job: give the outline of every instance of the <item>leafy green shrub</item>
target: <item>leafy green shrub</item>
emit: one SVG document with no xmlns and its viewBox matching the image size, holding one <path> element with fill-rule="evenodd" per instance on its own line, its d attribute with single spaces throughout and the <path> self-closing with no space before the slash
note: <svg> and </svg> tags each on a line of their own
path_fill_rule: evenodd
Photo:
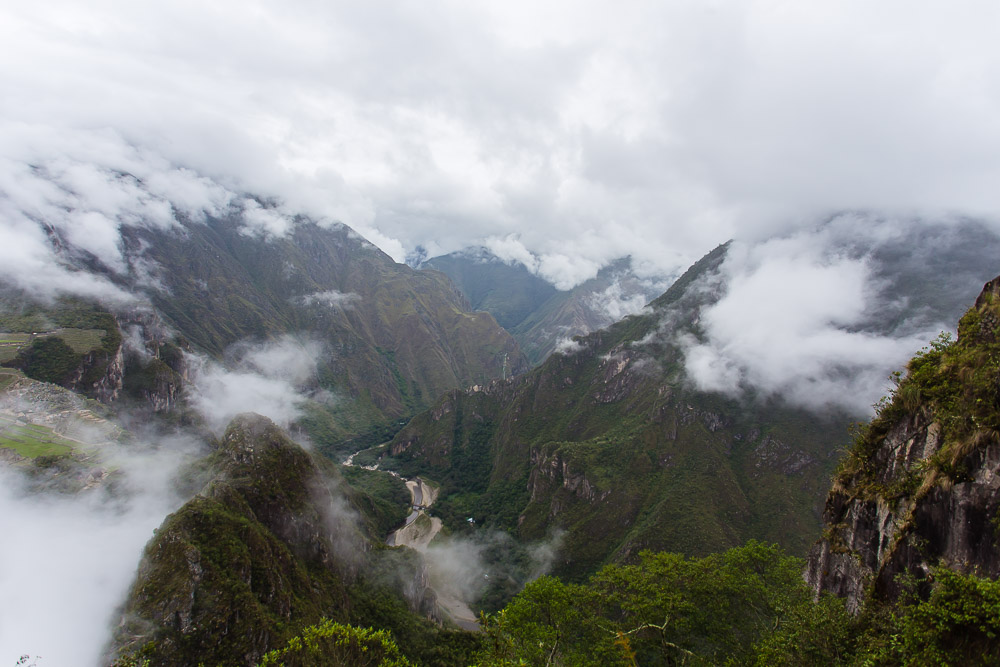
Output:
<svg viewBox="0 0 1000 667">
<path fill-rule="evenodd" d="M 625 664 L 613 643 L 615 635 L 613 630 L 603 628 L 600 618 L 594 614 L 597 602 L 593 591 L 578 585 L 564 583 L 553 577 L 543 577 L 528 585 L 508 606 L 496 614 L 485 616 L 482 627 L 486 635 L 485 648 L 478 658 L 480 665 L 576 665 L 580 667 Z"/>
<path fill-rule="evenodd" d="M 930 596 L 927 600 L 916 599 L 902 602 L 892 614 L 883 633 L 884 639 L 865 648 L 857 661 L 863 664 L 890 665 L 961 665 L 965 666 L 996 665 L 1000 660 L 1000 582 L 971 575 L 965 575 L 943 567 L 932 572 L 933 586 Z"/>
<path fill-rule="evenodd" d="M 259 667 L 282 665 L 288 667 L 407 667 L 413 665 L 402 655 L 388 631 L 361 628 L 334 622 L 327 619 L 316 625 L 305 628 L 300 635 L 292 638 L 284 648 L 273 650 L 263 656 Z"/>
</svg>

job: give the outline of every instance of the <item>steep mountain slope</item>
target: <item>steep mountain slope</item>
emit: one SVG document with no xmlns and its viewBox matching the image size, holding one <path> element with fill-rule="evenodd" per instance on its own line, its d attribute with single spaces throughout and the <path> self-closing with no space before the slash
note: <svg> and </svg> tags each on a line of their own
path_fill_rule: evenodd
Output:
<svg viewBox="0 0 1000 667">
<path fill-rule="evenodd" d="M 943 337 L 912 359 L 891 397 L 883 402 L 875 419 L 860 431 L 834 482 L 826 504 L 824 537 L 810 553 L 808 579 L 817 591 L 829 591 L 847 598 L 849 610 L 857 611 L 866 597 L 895 602 L 906 585 L 899 577 L 907 574 L 928 590 L 932 568 L 939 565 L 992 578 L 1000 576 L 997 542 L 1000 537 L 1000 396 L 1000 277 L 987 283 L 972 309 L 960 320 L 957 342 Z"/>
<path fill-rule="evenodd" d="M 501 374 L 506 354 L 511 370 L 521 370 L 525 365 L 514 341 L 486 313 L 472 313 L 443 274 L 416 271 L 397 263 L 343 225 L 326 228 L 301 220 L 287 238 L 263 240 L 242 233 L 238 218 L 186 225 L 183 234 L 137 229 L 128 230 L 125 241 L 141 258 L 157 267 L 162 288 L 148 293 L 153 304 L 193 346 L 220 355 L 237 340 L 269 338 L 290 332 L 316 336 L 324 345 L 324 364 L 320 371 L 325 387 L 341 392 L 355 402 L 350 411 L 367 411 L 376 419 L 393 419 L 412 413 L 448 389 L 479 383 Z"/>
<path fill-rule="evenodd" d="M 147 548 L 126 607 L 120 638 L 122 650 L 130 653 L 154 641 L 145 652 L 159 664 L 206 661 L 235 664 L 257 661 L 276 639 L 283 643 L 290 635 L 284 625 L 317 623 L 325 611 L 347 607 L 346 578 L 350 562 L 335 558 L 337 544 L 343 544 L 343 551 L 361 549 L 361 540 L 322 514 L 333 510 L 333 497 L 311 459 L 266 419 L 248 416 L 237 419 L 228 429 L 211 465 L 216 470 L 212 484 L 164 522 Z"/>
<path fill-rule="evenodd" d="M 73 299 L 59 306 L 40 305 L 16 289 L 7 289 L 0 301 L 0 330 L 10 331 L 11 343 L 2 349 L 5 360 L 32 375 L 112 401 L 126 396 L 161 412 L 171 409 L 181 397 L 187 373 L 182 350 L 208 355 L 226 364 L 253 346 L 290 335 L 307 347 L 316 365 L 301 393 L 321 397 L 307 404 L 300 424 L 319 442 L 334 443 L 362 434 L 378 441 L 393 424 L 423 408 L 443 392 L 524 370 L 527 364 L 515 341 L 486 312 L 470 312 L 466 301 L 443 274 L 401 266 L 344 225 L 323 226 L 298 218 L 283 237 L 248 232 L 246 211 L 232 209 L 228 215 L 195 221 L 179 215 L 170 226 L 123 225 L 119 228 L 121 261 L 114 267 L 74 245 L 55 228 L 49 234 L 66 265 L 81 273 L 101 275 L 135 296 L 136 304 L 105 306 Z M 74 331 L 91 332 L 93 353 L 68 348 L 63 339 Z"/>
<path fill-rule="evenodd" d="M 524 540 L 543 538 L 554 530 L 565 531 L 555 571 L 577 580 L 610 558 L 626 558 L 645 548 L 704 554 L 756 537 L 779 542 L 802 554 L 819 524 L 819 504 L 847 418 L 824 418 L 774 402 L 736 400 L 692 390 L 685 382 L 677 333 L 697 331 L 698 310 L 712 299 L 712 277 L 727 252 L 722 246 L 697 263 L 642 315 L 630 317 L 607 329 L 577 340 L 573 350 L 551 356 L 543 365 L 523 377 L 470 392 L 452 392 L 429 411 L 418 416 L 389 444 L 387 464 L 428 475 L 444 484 L 438 511 L 457 529 L 466 517 L 515 530 Z"/>
<path fill-rule="evenodd" d="M 484 248 L 457 252 L 428 259 L 420 264 L 420 269 L 434 269 L 447 275 L 469 301 L 472 309 L 490 312 L 501 326 L 511 331 L 558 292 L 553 285 L 530 272 L 523 264 L 506 262 L 497 257 Z"/>
<path fill-rule="evenodd" d="M 490 312 L 502 326 L 512 333 L 532 363 L 539 363 L 549 356 L 560 342 L 610 325 L 631 311 L 637 310 L 660 294 L 669 281 L 638 279 L 631 270 L 631 261 L 627 258 L 621 259 L 601 269 L 597 276 L 569 290 L 559 291 L 546 281 L 532 274 L 523 264 L 504 262 L 484 249 L 459 252 L 426 260 L 421 266 L 436 269 L 448 275 L 468 299 L 473 308 Z"/>
<path fill-rule="evenodd" d="M 419 659 L 438 654 L 456 660 L 468 640 L 459 633 L 442 630 L 417 614 L 434 609 L 433 593 L 427 591 L 423 566 L 408 550 L 387 551 L 370 542 L 361 531 L 349 495 L 332 463 L 309 455 L 266 418 L 248 413 L 233 420 L 214 453 L 189 470 L 187 484 L 204 485 L 190 501 L 168 516 L 147 545 L 133 585 L 121 613 L 111 652 L 117 655 L 137 655 L 155 665 L 191 664 L 254 665 L 268 651 L 280 647 L 323 618 L 366 626 L 376 623 L 393 631 L 404 652 Z"/>
<path fill-rule="evenodd" d="M 698 262 L 644 312 L 575 341 L 521 379 L 487 385 L 477 392 L 452 392 L 429 411 L 415 418 L 389 445 L 386 462 L 412 474 L 422 473 L 445 484 L 437 511 L 456 529 L 473 521 L 504 526 L 525 539 L 540 539 L 555 530 L 563 533 L 557 572 L 577 579 L 609 559 L 628 559 L 644 547 L 700 555 L 754 538 L 777 542 L 794 553 L 804 555 L 820 524 L 822 499 L 853 415 L 807 411 L 743 382 L 739 397 L 696 389 L 687 374 L 685 351 L 707 339 L 702 315 L 737 287 L 726 247 L 720 247 Z M 976 273 L 995 256 L 998 237 L 980 224 L 968 221 L 946 230 L 898 226 L 885 238 L 861 241 L 846 234 L 857 226 L 833 219 L 827 232 L 834 241 L 828 257 L 864 257 L 880 292 L 855 326 L 868 335 L 908 335 L 925 330 L 965 307 L 954 296 L 953 281 L 918 269 L 951 265 L 964 277 Z M 733 263 L 738 267 L 746 255 L 738 254 Z"/>
</svg>

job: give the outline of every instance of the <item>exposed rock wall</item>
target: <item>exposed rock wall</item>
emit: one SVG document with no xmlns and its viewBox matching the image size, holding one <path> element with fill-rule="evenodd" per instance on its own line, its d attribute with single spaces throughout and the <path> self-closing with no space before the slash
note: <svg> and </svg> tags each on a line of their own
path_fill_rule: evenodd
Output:
<svg viewBox="0 0 1000 667">
<path fill-rule="evenodd" d="M 123 346 L 119 345 L 114 354 L 109 357 L 105 372 L 85 393 L 93 396 L 102 403 L 109 404 L 117 400 L 122 389 L 124 374 L 124 359 Z M 84 365 L 89 366 L 96 363 L 95 355 L 104 354 L 100 352 L 92 352 L 84 357 Z"/>
<path fill-rule="evenodd" d="M 934 567 L 942 565 L 964 572 L 993 577 L 1000 576 L 1000 436 L 996 421 L 997 394 L 1000 380 L 996 364 L 1000 278 L 987 283 L 980 298 L 960 326 L 960 339 L 921 368 L 922 377 L 914 377 L 914 361 L 890 404 L 870 427 L 880 434 L 869 442 L 859 442 L 827 498 L 824 536 L 810 552 L 806 577 L 815 590 L 830 592 L 846 598 L 850 611 L 857 612 L 868 594 L 883 600 L 896 600 L 904 588 L 903 575 L 910 575 L 925 591 Z"/>
<path fill-rule="evenodd" d="M 185 358 L 180 349 L 172 340 L 173 336 L 155 310 L 148 308 L 136 308 L 119 312 L 116 318 L 123 335 L 123 343 L 119 351 L 122 369 L 119 379 L 119 388 L 131 399 L 158 413 L 169 412 L 174 408 L 182 394 L 187 374 Z"/>
</svg>

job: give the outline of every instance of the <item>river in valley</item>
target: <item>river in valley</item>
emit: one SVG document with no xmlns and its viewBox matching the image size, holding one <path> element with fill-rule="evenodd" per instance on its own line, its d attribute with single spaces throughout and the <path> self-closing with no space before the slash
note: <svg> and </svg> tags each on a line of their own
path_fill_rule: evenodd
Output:
<svg viewBox="0 0 1000 667">
<path fill-rule="evenodd" d="M 404 480 L 411 497 L 411 512 L 407 517 L 403 526 L 392 532 L 386 539 L 388 546 L 404 546 L 412 548 L 423 555 L 428 571 L 429 587 L 434 591 L 440 611 L 456 625 L 465 630 L 476 631 L 480 629 L 477 617 L 465 601 L 454 592 L 456 585 L 449 579 L 449 574 L 433 556 L 431 543 L 441 530 L 443 525 L 441 519 L 432 516 L 426 511 L 437 499 L 438 491 L 418 477 Z M 344 465 L 353 466 L 355 457 L 365 449 L 351 455 L 345 460 Z M 371 470 L 378 470 L 377 464 L 360 467 Z M 390 471 L 383 471 L 398 477 L 397 473 Z"/>
</svg>

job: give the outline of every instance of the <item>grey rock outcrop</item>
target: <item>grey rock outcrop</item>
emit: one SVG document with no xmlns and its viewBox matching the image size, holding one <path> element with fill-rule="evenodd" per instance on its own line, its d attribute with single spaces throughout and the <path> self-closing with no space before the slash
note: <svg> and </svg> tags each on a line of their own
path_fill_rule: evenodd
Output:
<svg viewBox="0 0 1000 667">
<path fill-rule="evenodd" d="M 871 426 L 880 434 L 858 444 L 827 498 L 824 536 L 810 552 L 806 578 L 817 593 L 827 591 L 846 598 L 848 609 L 856 614 L 867 595 L 893 602 L 904 591 L 906 577 L 918 583 L 918 592 L 928 591 L 935 567 L 944 566 L 963 572 L 996 578 L 1000 575 L 1000 433 L 997 428 L 997 396 L 1000 380 L 995 361 L 981 362 L 994 356 L 1000 319 L 997 315 L 999 278 L 986 284 L 982 295 L 960 324 L 960 339 L 921 370 L 932 379 L 913 379 L 914 361 L 891 402 Z"/>
</svg>

